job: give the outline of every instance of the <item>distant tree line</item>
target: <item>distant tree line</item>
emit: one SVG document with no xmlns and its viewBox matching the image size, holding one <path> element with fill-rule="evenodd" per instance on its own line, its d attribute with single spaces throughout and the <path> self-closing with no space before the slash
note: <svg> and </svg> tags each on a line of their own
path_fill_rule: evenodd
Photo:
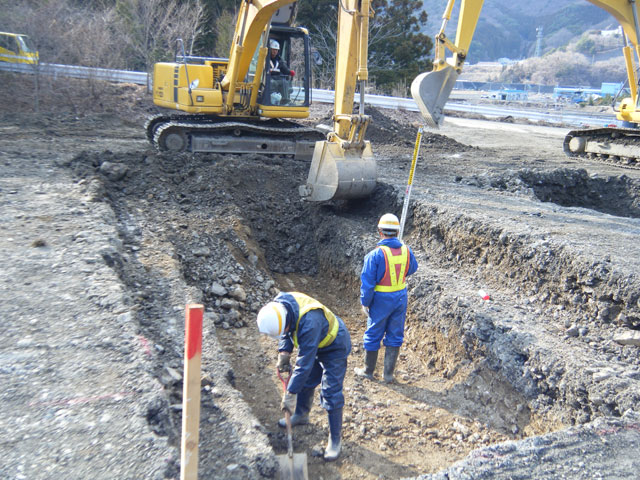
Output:
<svg viewBox="0 0 640 480">
<path fill-rule="evenodd" d="M 178 38 L 183 38 L 186 52 L 197 55 L 227 57 L 235 25 L 235 19 L 241 0 L 21 0 L 0 0 L 0 31 L 10 31 L 29 35 L 43 62 L 149 71 L 155 62 L 172 59 L 176 51 Z M 408 94 L 407 87 L 416 75 L 431 68 L 432 40 L 420 32 L 428 18 L 422 7 L 422 0 L 371 0 L 375 15 L 370 22 L 369 66 L 370 80 L 380 92 Z M 323 59 L 322 65 L 316 65 L 315 77 L 319 86 L 331 88 L 333 83 L 338 0 L 299 0 L 297 23 L 309 29 L 313 46 Z"/>
</svg>

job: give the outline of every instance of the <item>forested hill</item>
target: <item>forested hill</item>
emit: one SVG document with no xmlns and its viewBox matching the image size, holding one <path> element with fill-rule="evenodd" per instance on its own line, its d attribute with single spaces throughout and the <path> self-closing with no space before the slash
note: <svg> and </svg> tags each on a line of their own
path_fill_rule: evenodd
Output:
<svg viewBox="0 0 640 480">
<path fill-rule="evenodd" d="M 534 55 L 536 44 L 536 27 L 543 27 L 542 53 L 565 45 L 588 30 L 617 28 L 619 24 L 610 14 L 585 0 L 485 0 L 483 8 L 469 53 L 468 62 L 475 63 L 479 61 L 494 61 L 500 58 L 521 59 L 530 57 Z M 423 0 L 425 11 L 429 14 L 428 23 L 424 33 L 433 38 L 440 28 L 446 0 Z M 446 31 L 449 37 L 453 39 L 457 23 L 458 1 Z"/>
</svg>

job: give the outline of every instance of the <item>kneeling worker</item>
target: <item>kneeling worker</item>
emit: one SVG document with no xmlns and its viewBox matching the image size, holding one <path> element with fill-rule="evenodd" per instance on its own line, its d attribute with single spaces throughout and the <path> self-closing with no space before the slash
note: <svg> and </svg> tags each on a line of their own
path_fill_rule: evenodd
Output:
<svg viewBox="0 0 640 480">
<path fill-rule="evenodd" d="M 351 349 L 350 335 L 342 319 L 334 314 L 326 307 L 312 297 L 298 292 L 282 292 L 260 310 L 257 317 L 258 331 L 280 341 L 277 367 L 279 371 L 291 371 L 290 356 L 294 346 L 298 348 L 296 364 L 283 397 L 281 407 L 291 413 L 291 422 L 292 426 L 308 423 L 310 410 L 313 402 L 315 388 L 322 382 L 320 398 L 322 407 L 327 409 L 330 435 L 327 448 L 324 453 L 324 460 L 331 461 L 337 459 L 341 450 L 341 436 L 343 407 L 344 403 L 343 384 L 347 366 L 347 359 Z M 280 427 L 286 427 L 285 419 L 279 421 Z"/>
</svg>

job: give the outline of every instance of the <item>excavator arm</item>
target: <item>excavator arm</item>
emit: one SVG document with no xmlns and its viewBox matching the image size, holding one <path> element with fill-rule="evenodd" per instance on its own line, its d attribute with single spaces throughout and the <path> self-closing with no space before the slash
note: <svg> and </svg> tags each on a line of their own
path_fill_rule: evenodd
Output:
<svg viewBox="0 0 640 480">
<path fill-rule="evenodd" d="M 461 0 L 455 42 L 451 42 L 446 36 L 444 31 L 455 4 L 455 0 L 449 0 L 444 13 L 442 25 L 435 39 L 435 56 L 433 70 L 417 76 L 412 83 L 411 92 L 428 126 L 436 127 L 442 123 L 444 116 L 443 110 L 463 66 L 483 5 L 483 0 Z M 633 54 L 634 50 L 636 58 L 640 58 L 638 35 L 639 27 L 638 23 L 637 4 L 635 0 L 586 0 L 607 11 L 619 21 L 625 33 L 625 45 L 623 51 L 631 94 L 631 98 L 623 100 L 618 115 L 619 119 L 636 123 L 640 123 L 640 114 L 637 110 L 638 93 Z M 447 50 L 451 52 L 451 56 L 447 58 Z M 627 40 L 633 45 L 629 47 Z"/>
<path fill-rule="evenodd" d="M 333 123 L 333 130 L 327 135 L 327 140 L 316 142 L 311 166 L 306 185 L 300 186 L 300 194 L 305 200 L 318 201 L 367 197 L 376 187 L 376 165 L 369 141 L 363 139 L 371 118 L 364 114 L 364 94 L 368 73 L 367 66 L 369 18 L 372 14 L 369 0 L 338 0 L 339 5 L 335 79 L 335 97 Z M 352 113 L 356 91 L 357 86 L 360 96 L 359 113 Z"/>
</svg>

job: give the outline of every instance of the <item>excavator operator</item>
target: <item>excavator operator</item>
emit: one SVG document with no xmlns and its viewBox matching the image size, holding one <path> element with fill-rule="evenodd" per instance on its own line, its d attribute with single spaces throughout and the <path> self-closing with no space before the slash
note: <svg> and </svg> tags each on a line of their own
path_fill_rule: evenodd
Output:
<svg viewBox="0 0 640 480">
<path fill-rule="evenodd" d="M 301 425 L 309 423 L 309 412 L 313 403 L 315 388 L 321 384 L 320 404 L 327 410 L 329 427 L 329 441 L 323 457 L 327 461 L 336 460 L 340 454 L 343 407 L 344 403 L 343 384 L 347 366 L 347 359 L 351 349 L 351 341 L 349 332 L 342 319 L 312 297 L 299 292 L 280 292 L 273 300 L 265 305 L 258 313 L 257 320 L 259 331 L 279 341 L 277 370 L 281 372 L 291 372 L 290 357 L 294 347 L 298 348 L 296 363 L 282 400 L 281 408 L 292 413 L 291 426 Z M 281 427 L 286 427 L 286 419 L 282 419 L 278 422 Z"/>
<path fill-rule="evenodd" d="M 271 104 L 286 104 L 289 100 L 289 86 L 291 77 L 295 75 L 294 71 L 289 69 L 288 65 L 284 62 L 280 56 L 280 45 L 278 41 L 274 39 L 269 39 L 269 55 L 267 59 L 267 71 L 270 77 Z"/>
</svg>

